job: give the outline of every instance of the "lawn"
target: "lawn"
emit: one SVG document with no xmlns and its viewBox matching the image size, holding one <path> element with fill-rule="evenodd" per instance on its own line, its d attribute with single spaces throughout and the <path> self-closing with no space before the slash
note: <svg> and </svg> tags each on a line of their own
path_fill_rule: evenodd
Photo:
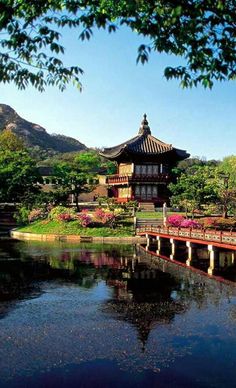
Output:
<svg viewBox="0 0 236 388">
<path fill-rule="evenodd" d="M 162 219 L 163 217 L 163 213 L 161 211 L 155 212 L 149 212 L 140 211 L 136 212 L 136 218 L 143 219 L 147 218 L 154 219 L 154 218 L 158 219 Z M 185 216 L 185 213 L 179 212 L 178 213 L 174 212 L 168 212 L 167 215 L 167 217 L 174 214 L 177 214 Z"/>
<path fill-rule="evenodd" d="M 24 233 L 48 234 L 71 235 L 101 237 L 129 237 L 134 235 L 133 223 L 129 221 L 125 221 L 119 224 L 113 229 L 109 227 L 104 226 L 98 227 L 90 227 L 84 228 L 79 225 L 78 221 L 62 222 L 54 220 L 39 220 L 41 221 L 36 221 L 29 225 L 22 227 L 18 228 L 17 230 Z"/>
</svg>

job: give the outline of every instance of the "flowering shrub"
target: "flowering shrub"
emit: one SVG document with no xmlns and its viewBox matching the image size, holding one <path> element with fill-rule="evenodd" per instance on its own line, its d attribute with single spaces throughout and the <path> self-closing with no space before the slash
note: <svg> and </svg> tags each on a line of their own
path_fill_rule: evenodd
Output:
<svg viewBox="0 0 236 388">
<path fill-rule="evenodd" d="M 61 213 L 57 215 L 57 219 L 58 221 L 67 222 L 72 221 L 73 219 L 72 215 L 69 213 Z"/>
<path fill-rule="evenodd" d="M 197 221 L 189 219 L 185 219 L 181 222 L 180 227 L 187 228 L 200 228 L 201 226 Z"/>
<path fill-rule="evenodd" d="M 76 218 L 76 214 L 74 209 L 70 209 L 66 207 L 62 206 L 57 206 L 53 208 L 52 208 L 50 212 L 49 213 L 49 218 L 53 220 L 57 220 L 59 215 L 64 214 L 70 214 L 71 216 L 71 220 Z"/>
<path fill-rule="evenodd" d="M 105 210 L 101 208 L 97 208 L 94 213 L 94 216 L 97 221 L 101 221 L 103 219 L 105 212 Z"/>
<path fill-rule="evenodd" d="M 180 215 L 176 214 L 172 215 L 167 218 L 167 221 L 170 226 L 179 227 L 180 227 L 182 222 L 184 221 L 184 217 Z"/>
<path fill-rule="evenodd" d="M 94 213 L 94 216 L 97 221 L 103 223 L 101 224 L 106 224 L 111 223 L 115 220 L 115 216 L 113 212 L 107 211 L 101 208 L 97 208 Z"/>
<path fill-rule="evenodd" d="M 204 228 L 214 228 L 216 227 L 217 219 L 216 217 L 212 218 L 214 217 L 208 217 L 203 219 L 202 218 L 201 223 Z"/>
<path fill-rule="evenodd" d="M 168 217 L 167 221 L 170 226 L 188 228 L 199 228 L 202 226 L 197 221 L 190 219 L 186 219 L 182 216 L 177 214 L 176 215 L 172 215 Z"/>
<path fill-rule="evenodd" d="M 125 213 L 125 210 L 120 207 L 114 209 L 114 213 L 115 215 L 119 215 Z"/>
<path fill-rule="evenodd" d="M 81 213 L 77 215 L 77 219 L 78 219 L 80 225 L 85 228 L 86 227 L 90 224 L 92 223 L 92 217 L 86 212 L 85 211 L 81 212 Z"/>
<path fill-rule="evenodd" d="M 44 218 L 46 214 L 45 213 L 43 210 L 44 209 L 37 208 L 36 209 L 32 209 L 28 215 L 28 221 L 31 222 L 36 221 L 36 220 Z"/>
<path fill-rule="evenodd" d="M 225 230 L 236 229 L 236 219 L 234 218 L 228 218 L 226 219 L 222 217 L 206 217 L 208 218 L 204 218 L 201 222 L 203 227 L 206 228 L 216 228 L 221 230 Z"/>
</svg>

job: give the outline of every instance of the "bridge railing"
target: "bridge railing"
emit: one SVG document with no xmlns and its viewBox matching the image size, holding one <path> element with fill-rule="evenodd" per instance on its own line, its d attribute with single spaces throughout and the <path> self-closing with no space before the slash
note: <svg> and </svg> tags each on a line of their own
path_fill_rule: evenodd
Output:
<svg viewBox="0 0 236 388">
<path fill-rule="evenodd" d="M 185 228 L 169 227 L 157 226 L 153 227 L 147 226 L 142 226 L 137 228 L 137 234 L 141 234 L 156 233 L 162 235 L 167 235 L 171 237 L 182 237 L 192 239 L 208 241 L 236 245 L 236 232 L 226 231 L 220 231 L 209 229 L 197 229 Z"/>
</svg>

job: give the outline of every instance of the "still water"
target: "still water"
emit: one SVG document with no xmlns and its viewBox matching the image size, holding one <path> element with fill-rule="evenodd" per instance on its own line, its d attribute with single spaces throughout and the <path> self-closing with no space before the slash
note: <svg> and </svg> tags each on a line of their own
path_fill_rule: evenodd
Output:
<svg viewBox="0 0 236 388">
<path fill-rule="evenodd" d="M 198 273 L 157 258 L 152 258 L 140 248 L 128 245 L 76 245 L 17 242 L 0 243 L 0 387 L 97 387 L 232 387 L 236 386 L 236 284 L 220 282 Z"/>
</svg>

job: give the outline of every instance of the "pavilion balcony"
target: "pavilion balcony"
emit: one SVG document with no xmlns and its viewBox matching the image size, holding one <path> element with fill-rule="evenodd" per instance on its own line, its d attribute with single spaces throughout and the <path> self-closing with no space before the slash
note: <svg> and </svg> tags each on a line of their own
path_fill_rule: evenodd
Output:
<svg viewBox="0 0 236 388">
<path fill-rule="evenodd" d="M 112 175 L 107 176 L 106 181 L 107 184 L 111 185 L 115 185 L 133 183 L 142 183 L 146 182 L 155 183 L 162 183 L 162 182 L 166 183 L 170 182 L 170 178 L 169 174 L 164 173 L 160 173 L 155 175 L 138 175 L 134 173 L 135 174 L 128 174 L 122 175 L 118 174 Z"/>
</svg>

